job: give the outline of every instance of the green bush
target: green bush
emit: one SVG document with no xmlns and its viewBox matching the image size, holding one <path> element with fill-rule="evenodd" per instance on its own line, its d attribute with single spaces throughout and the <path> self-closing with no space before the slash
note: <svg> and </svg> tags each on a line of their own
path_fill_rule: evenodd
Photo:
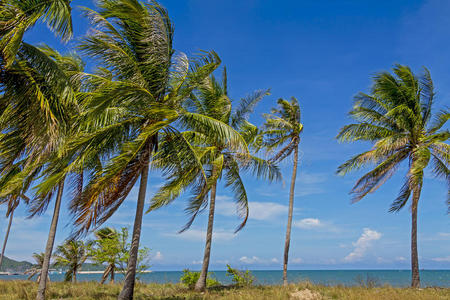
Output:
<svg viewBox="0 0 450 300">
<path fill-rule="evenodd" d="M 233 282 L 235 286 L 243 287 L 247 287 L 252 285 L 255 279 L 254 277 L 249 270 L 243 271 L 238 270 L 233 268 L 231 268 L 231 266 L 227 264 L 227 271 L 226 275 L 232 277 L 232 282 Z"/>
<path fill-rule="evenodd" d="M 180 281 L 184 284 L 190 289 L 194 289 L 195 285 L 198 280 L 200 276 L 200 272 L 193 272 L 188 269 L 184 269 L 182 277 L 181 276 Z M 208 273 L 207 279 L 206 282 L 207 287 L 212 287 L 221 285 L 219 281 L 212 277 L 211 273 Z"/>
</svg>

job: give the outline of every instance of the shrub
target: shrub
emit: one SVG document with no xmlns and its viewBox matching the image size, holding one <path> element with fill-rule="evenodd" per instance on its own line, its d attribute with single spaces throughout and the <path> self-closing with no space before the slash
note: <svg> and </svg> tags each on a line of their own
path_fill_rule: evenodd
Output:
<svg viewBox="0 0 450 300">
<path fill-rule="evenodd" d="M 251 286 L 253 283 L 255 279 L 254 277 L 249 270 L 243 271 L 238 270 L 233 268 L 231 268 L 231 266 L 227 264 L 227 274 L 225 275 L 232 277 L 232 281 L 234 285 L 242 287 Z"/>
<path fill-rule="evenodd" d="M 181 276 L 180 281 L 184 284 L 190 289 L 194 289 L 195 285 L 198 280 L 200 276 L 200 272 L 193 272 L 188 269 L 184 269 L 182 277 Z M 211 273 L 208 273 L 207 279 L 206 282 L 207 287 L 212 287 L 221 285 L 219 281 L 212 277 Z"/>
</svg>

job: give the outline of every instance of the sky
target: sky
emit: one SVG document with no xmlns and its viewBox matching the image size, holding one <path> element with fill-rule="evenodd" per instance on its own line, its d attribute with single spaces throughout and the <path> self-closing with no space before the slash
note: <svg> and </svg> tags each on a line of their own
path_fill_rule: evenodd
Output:
<svg viewBox="0 0 450 300">
<path fill-rule="evenodd" d="M 349 190 L 363 171 L 343 177 L 335 175 L 336 167 L 352 156 L 369 148 L 369 144 L 340 144 L 335 139 L 338 130 L 351 121 L 346 115 L 352 106 L 353 96 L 360 91 L 368 92 L 372 76 L 377 72 L 389 70 L 396 63 L 409 65 L 418 74 L 424 65 L 430 70 L 437 92 L 436 109 L 450 104 L 450 38 L 450 2 L 434 0 L 344 1 L 295 1 L 249 0 L 244 1 L 162 0 L 175 26 L 174 48 L 191 56 L 202 50 L 215 50 L 227 67 L 230 96 L 236 102 L 256 89 L 271 88 L 271 95 L 263 99 L 250 120 L 258 125 L 262 122 L 261 114 L 275 106 L 278 98 L 295 96 L 300 102 L 304 129 L 300 146 L 300 162 L 296 185 L 289 269 L 408 269 L 410 265 L 410 211 L 408 207 L 397 213 L 389 213 L 388 209 L 398 192 L 406 172 L 406 165 L 377 192 L 352 205 Z M 271 183 L 256 180 L 249 174 L 243 175 L 250 202 L 250 217 L 246 227 L 237 234 L 232 233 L 241 220 L 236 216 L 232 195 L 223 185 L 219 185 L 210 270 L 223 270 L 227 263 L 235 267 L 249 269 L 281 269 L 282 265 L 292 160 L 286 159 L 281 166 L 285 182 Z M 141 245 L 150 248 L 152 270 L 200 269 L 203 255 L 207 213 L 200 214 L 189 231 L 177 234 L 188 219 L 184 211 L 188 199 L 182 197 L 171 205 L 144 216 Z M 419 207 L 418 234 L 420 267 L 424 269 L 450 269 L 450 221 L 446 205 L 447 185 L 427 172 Z M 40 218 L 27 219 L 26 209 L 22 205 L 16 214 L 5 256 L 31 261 L 32 253 L 44 251 L 53 206 Z M 137 193 L 135 188 L 112 218 L 105 225 L 132 229 Z M 76 45 L 76 40 L 62 45 L 44 25 L 38 25 L 24 36 L 29 43 L 46 43 L 64 52 Z M 63 200 L 62 213 L 55 243 L 61 244 L 70 233 L 71 217 L 66 213 L 71 190 L 67 189 Z M 89 28 L 88 21 L 82 17 L 78 8 L 74 8 L 75 39 L 81 37 Z M 164 180 L 155 172 L 150 174 L 148 185 L 148 200 Z M 72 5 L 96 8 L 90 0 L 73 0 Z M 2 238 L 8 220 L 1 218 L 0 224 Z"/>
</svg>

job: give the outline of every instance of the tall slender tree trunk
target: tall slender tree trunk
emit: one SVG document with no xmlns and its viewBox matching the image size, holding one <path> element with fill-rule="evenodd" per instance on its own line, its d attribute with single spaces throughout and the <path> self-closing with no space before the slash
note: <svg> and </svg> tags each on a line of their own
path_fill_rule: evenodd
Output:
<svg viewBox="0 0 450 300">
<path fill-rule="evenodd" d="M 216 188 L 216 183 L 214 183 L 211 188 L 210 201 L 209 214 L 207 230 L 205 249 L 204 256 L 201 273 L 199 278 L 195 286 L 195 291 L 204 291 L 206 288 L 206 282 L 208 271 L 210 258 L 212 238 L 213 231 L 214 215 L 215 208 Z M 214 177 L 214 170 L 213 175 Z"/>
<path fill-rule="evenodd" d="M 54 244 L 57 227 L 61 204 L 64 187 L 64 178 L 59 185 L 52 219 L 45 251 L 44 259 L 41 272 L 36 299 L 39 300 L 45 300 L 45 295 L 47 283 L 49 266 L 50 266 L 50 261 Z"/>
<path fill-rule="evenodd" d="M 292 223 L 293 212 L 294 196 L 296 176 L 297 172 L 298 158 L 298 143 L 297 143 L 294 150 L 294 155 L 293 170 L 291 178 L 290 192 L 289 201 L 289 205 L 288 218 L 286 234 L 285 243 L 284 253 L 283 276 L 283 284 L 285 287 L 288 283 L 287 278 L 288 254 L 289 255 L 290 240 Z"/>
<path fill-rule="evenodd" d="M 77 281 L 77 269 L 74 269 L 73 274 L 73 282 L 76 283 Z"/>
<path fill-rule="evenodd" d="M 114 282 L 115 269 L 113 266 L 111 269 L 110 279 L 110 283 L 113 284 Z"/>
<path fill-rule="evenodd" d="M 418 204 L 421 192 L 421 184 L 414 188 L 413 193 L 413 202 L 411 212 L 412 216 L 411 235 L 411 266 L 412 276 L 411 287 L 418 288 L 420 287 L 420 283 L 419 264 L 418 260 L 417 237 L 417 222 Z"/>
<path fill-rule="evenodd" d="M 0 258 L 0 270 L 2 265 L 2 264 L 6 247 L 6 246 L 8 239 L 10 230 L 12 223 L 14 211 L 14 209 L 13 209 L 10 214 L 9 221 L 4 241 Z"/>
<path fill-rule="evenodd" d="M 127 271 L 125 279 L 123 288 L 118 298 L 120 300 L 129 300 L 133 299 L 133 295 L 134 289 L 137 264 L 138 253 L 141 231 L 142 220 L 145 201 L 148 177 L 149 167 L 147 161 L 141 172 L 141 177 L 137 204 L 134 224 L 132 240 L 128 262 L 127 267 Z"/>
</svg>

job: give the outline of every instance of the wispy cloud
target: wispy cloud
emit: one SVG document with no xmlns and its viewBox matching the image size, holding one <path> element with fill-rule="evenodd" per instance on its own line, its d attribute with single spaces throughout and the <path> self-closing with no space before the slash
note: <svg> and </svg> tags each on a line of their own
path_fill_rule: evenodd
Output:
<svg viewBox="0 0 450 300">
<path fill-rule="evenodd" d="M 288 210 L 288 206 L 273 202 L 261 202 L 249 201 L 249 219 L 258 220 L 265 220 L 274 219 L 281 215 L 286 214 Z M 221 196 L 219 197 L 216 206 L 217 210 L 217 214 L 228 216 L 236 216 L 236 204 L 231 201 L 231 197 L 225 196 Z"/>
<path fill-rule="evenodd" d="M 430 260 L 432 260 L 436 262 L 450 262 L 450 256 L 446 256 L 448 257 L 439 257 L 433 258 Z"/>
<path fill-rule="evenodd" d="M 303 263 L 303 259 L 299 258 L 293 258 L 291 261 L 291 263 L 296 264 L 298 264 Z"/>
<path fill-rule="evenodd" d="M 315 230 L 330 231 L 334 232 L 338 231 L 338 230 L 335 225 L 329 222 L 321 221 L 320 219 L 316 218 L 306 218 L 296 221 L 294 221 L 293 224 L 294 226 L 302 229 L 311 230 Z"/>
<path fill-rule="evenodd" d="M 372 246 L 372 242 L 381 238 L 382 234 L 374 230 L 372 230 L 368 228 L 364 228 L 363 231 L 362 235 L 360 237 L 353 245 L 355 247 L 353 251 L 344 258 L 344 261 L 349 262 L 357 261 L 362 259 L 364 256 L 367 250 Z"/>
<path fill-rule="evenodd" d="M 246 264 L 250 264 L 259 263 L 261 262 L 260 258 L 259 258 L 256 256 L 249 257 L 245 256 L 243 256 L 238 260 L 241 262 Z"/>
<path fill-rule="evenodd" d="M 263 259 L 256 256 L 242 256 L 239 260 L 240 263 L 251 265 L 257 264 L 260 265 L 277 265 L 281 262 L 276 258 L 275 257 L 268 259 Z"/>
<path fill-rule="evenodd" d="M 155 252 L 157 253 L 152 257 L 152 260 L 157 261 L 162 261 L 164 257 L 163 256 L 161 252 L 159 251 Z"/>
<path fill-rule="evenodd" d="M 324 226 L 324 225 L 319 219 L 315 218 L 305 218 L 298 221 L 294 221 L 294 226 L 300 228 L 305 229 L 309 229 L 320 228 Z"/>
<path fill-rule="evenodd" d="M 190 229 L 182 233 L 168 233 L 163 235 L 174 237 L 191 241 L 201 241 L 205 240 L 206 235 L 206 231 L 202 230 L 192 229 Z M 233 232 L 221 230 L 219 228 L 219 230 L 213 232 L 213 240 L 218 241 L 227 241 L 232 239 L 236 236 Z"/>
<path fill-rule="evenodd" d="M 327 179 L 328 175 L 324 173 L 310 173 L 305 171 L 299 173 L 297 179 L 297 183 L 302 184 L 308 185 L 320 183 L 325 182 Z"/>
<path fill-rule="evenodd" d="M 306 187 L 297 188 L 295 192 L 295 195 L 298 196 L 306 196 L 310 195 L 321 194 L 325 193 L 326 190 L 324 188 L 316 186 L 304 186 Z"/>
</svg>

